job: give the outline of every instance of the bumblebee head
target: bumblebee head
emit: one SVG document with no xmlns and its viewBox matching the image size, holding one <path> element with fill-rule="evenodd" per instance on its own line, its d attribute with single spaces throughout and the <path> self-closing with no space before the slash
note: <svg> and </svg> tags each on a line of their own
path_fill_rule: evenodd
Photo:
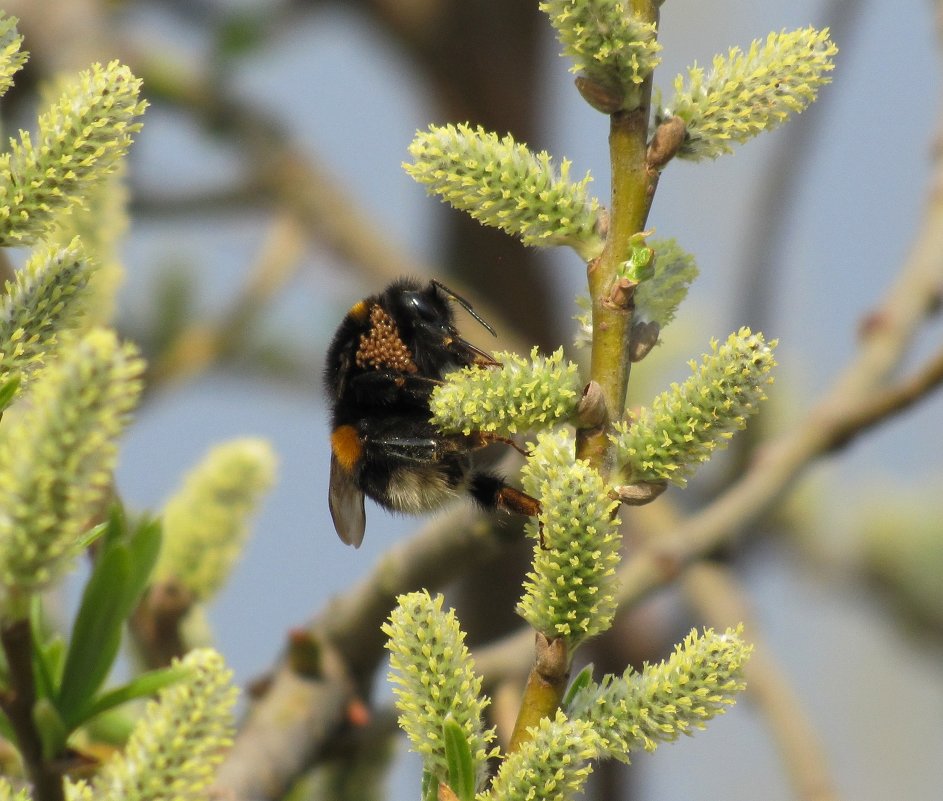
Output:
<svg viewBox="0 0 943 801">
<path fill-rule="evenodd" d="M 424 287 L 408 278 L 389 286 L 381 298 L 381 304 L 391 314 L 421 373 L 439 375 L 443 369 L 470 364 L 484 354 L 461 338 L 456 328 L 451 301 L 457 302 L 494 335 L 494 330 L 477 315 L 468 302 L 434 279 Z"/>
</svg>

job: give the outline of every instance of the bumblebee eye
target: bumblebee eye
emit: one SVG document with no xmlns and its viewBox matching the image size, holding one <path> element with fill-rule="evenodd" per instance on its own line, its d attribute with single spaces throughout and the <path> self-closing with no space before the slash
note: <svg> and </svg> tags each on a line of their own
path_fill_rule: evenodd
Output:
<svg viewBox="0 0 943 801">
<path fill-rule="evenodd" d="M 427 298 L 420 293 L 416 292 L 412 292 L 407 294 L 407 302 L 412 309 L 416 312 L 421 319 L 427 322 L 434 322 L 438 320 L 440 316 L 438 310 L 433 307 Z"/>
</svg>

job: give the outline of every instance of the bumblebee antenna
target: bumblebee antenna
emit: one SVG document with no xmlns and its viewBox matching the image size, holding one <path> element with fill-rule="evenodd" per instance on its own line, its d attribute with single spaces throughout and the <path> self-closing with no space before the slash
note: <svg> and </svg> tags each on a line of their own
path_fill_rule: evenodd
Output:
<svg viewBox="0 0 943 801">
<path fill-rule="evenodd" d="M 456 301 L 479 323 L 494 336 L 497 336 L 495 329 L 488 323 L 476 312 L 468 301 L 459 295 L 436 279 L 431 279 L 431 283 L 452 299 Z"/>
</svg>

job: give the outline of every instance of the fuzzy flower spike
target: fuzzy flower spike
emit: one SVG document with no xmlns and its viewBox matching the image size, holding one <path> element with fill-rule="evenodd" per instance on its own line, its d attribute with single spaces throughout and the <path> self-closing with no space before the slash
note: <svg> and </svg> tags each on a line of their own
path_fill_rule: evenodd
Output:
<svg viewBox="0 0 943 801">
<path fill-rule="evenodd" d="M 484 369 L 474 366 L 450 373 L 444 383 L 434 389 L 430 403 L 433 423 L 444 430 L 469 434 L 474 430 L 508 436 L 524 431 L 542 429 L 565 420 L 575 411 L 580 398 L 580 379 L 577 365 L 564 359 L 562 347 L 548 357 L 540 356 L 535 346 L 530 355 L 530 362 L 511 352 L 494 353 L 494 358 L 503 366 L 495 369 Z"/>
<path fill-rule="evenodd" d="M 386 647 L 390 650 L 391 681 L 395 686 L 400 727 L 406 732 L 414 751 L 421 755 L 425 772 L 438 782 L 446 783 L 449 775 L 449 762 L 446 752 L 446 740 L 443 733 L 447 724 L 457 724 L 468 744 L 477 785 L 482 782 L 486 774 L 488 759 L 497 753 L 489 744 L 495 739 L 495 730 L 483 728 L 482 715 L 490 700 L 480 694 L 482 678 L 475 674 L 473 662 L 453 610 L 443 612 L 443 596 L 433 598 L 425 591 L 401 596 L 383 629 L 388 638 Z"/>
<path fill-rule="evenodd" d="M 0 95 L 4 94 L 12 86 L 14 74 L 23 67 L 29 55 L 21 50 L 23 38 L 18 32 L 16 25 L 18 21 L 16 17 L 9 17 L 0 12 Z"/>
<path fill-rule="evenodd" d="M 526 577 L 524 595 L 516 610 L 530 625 L 549 639 L 564 638 L 570 652 L 581 642 L 610 628 L 617 606 L 615 572 L 621 540 L 618 517 L 613 516 L 617 503 L 611 500 L 601 476 L 586 461 L 573 459 L 574 442 L 571 434 L 561 431 L 557 433 L 542 432 L 523 471 L 523 485 L 526 492 L 541 499 L 542 509 L 539 519 L 543 544 L 535 542 L 533 570 Z M 530 533 L 538 540 L 537 525 L 531 521 L 527 524 Z"/>
<path fill-rule="evenodd" d="M 691 361 L 692 375 L 682 384 L 673 384 L 670 389 L 657 396 L 649 408 L 643 408 L 634 422 L 617 423 L 611 438 L 617 449 L 617 459 L 625 481 L 667 481 L 683 487 L 697 464 L 708 460 L 715 449 L 723 448 L 736 431 L 745 427 L 747 418 L 757 411 L 759 403 L 766 399 L 765 386 L 772 383 L 771 371 L 775 364 L 772 353 L 778 341 L 766 342 L 761 332 L 754 334 L 745 326 L 732 335 L 722 345 L 712 341 L 712 353 L 704 356 L 700 366 Z"/>
<path fill-rule="evenodd" d="M 637 88 L 659 63 L 661 46 L 656 40 L 656 25 L 641 20 L 634 15 L 630 3 L 620 0 L 549 0 L 540 3 L 539 8 L 547 13 L 567 56 L 573 60 L 571 71 L 580 75 L 585 82 L 578 83 L 585 98 L 600 111 L 611 113 L 630 106 L 638 97 L 632 90 Z"/>
<path fill-rule="evenodd" d="M 189 590 L 197 600 L 205 601 L 217 593 L 226 581 L 242 551 L 249 533 L 250 518 L 275 479 L 276 457 L 268 441 L 252 438 L 242 438 L 214 447 L 186 477 L 184 484 L 165 506 L 161 554 L 154 571 L 156 581 L 174 579 Z"/>
<path fill-rule="evenodd" d="M 742 640 L 740 627 L 719 634 L 708 628 L 701 634 L 693 630 L 666 660 L 654 665 L 645 665 L 640 673 L 630 667 L 619 677 L 608 675 L 599 686 L 592 682 L 575 695 L 568 707 L 570 717 L 589 722 L 600 737 L 600 755 L 628 762 L 630 753 L 640 750 L 652 751 L 662 742 L 672 742 L 682 735 L 703 729 L 708 720 L 725 712 L 735 701 L 735 695 L 744 690 L 743 669 L 753 648 Z"/>
<path fill-rule="evenodd" d="M 675 95 L 659 117 L 677 116 L 686 124 L 686 138 L 677 156 L 694 160 L 713 158 L 732 151 L 730 142 L 743 142 L 766 130 L 772 130 L 794 113 L 800 113 L 814 101 L 820 87 L 830 82 L 829 72 L 834 69 L 833 56 L 838 52 L 827 31 L 810 27 L 787 32 L 771 33 L 764 42 L 755 39 L 746 53 L 737 47 L 731 48 L 726 56 L 715 56 L 710 74 L 696 66 L 689 69 L 687 84 L 680 74 L 675 81 Z"/>
<path fill-rule="evenodd" d="M 59 98 L 39 117 L 36 144 L 28 132 L 21 131 L 19 140 L 12 140 L 10 151 L 0 156 L 0 246 L 29 244 L 42 237 L 50 226 L 55 214 L 66 210 L 74 203 L 81 203 L 90 187 L 113 171 L 130 146 L 133 134 L 141 128 L 135 118 L 142 114 L 146 104 L 138 98 L 141 82 L 128 68 L 115 61 L 105 66 L 95 64 L 67 86 Z"/>
<path fill-rule="evenodd" d="M 0 580 L 1 588 L 25 593 L 40 589 L 61 575 L 82 546 L 81 536 L 108 486 L 117 455 L 117 441 L 141 392 L 143 364 L 133 346 L 120 344 L 112 331 L 94 330 L 68 348 L 53 365 L 45 369 L 33 386 L 31 408 L 13 420 L 0 444 Z"/>
<path fill-rule="evenodd" d="M 183 679 L 160 692 L 158 700 L 151 702 L 135 727 L 124 751 L 111 758 L 91 783 L 79 783 L 69 787 L 69 801 L 199 801 L 206 799 L 217 768 L 231 744 L 234 731 L 233 708 L 238 692 L 232 683 L 232 674 L 218 653 L 210 649 L 196 649 L 174 664 L 186 671 Z"/>
<path fill-rule="evenodd" d="M 14 280 L 6 283 L 5 291 L 0 298 L 0 385 L 13 378 L 18 378 L 22 389 L 57 347 L 60 335 L 78 329 L 86 304 L 88 284 L 95 270 L 86 258 L 78 238 L 62 249 L 46 245 L 36 249 L 24 267 L 17 271 Z"/>
<path fill-rule="evenodd" d="M 414 161 L 403 165 L 407 173 L 427 190 L 486 225 L 496 227 L 532 246 L 572 246 L 586 261 L 599 254 L 603 241 L 598 230 L 599 202 L 586 193 L 590 175 L 575 183 L 569 177 L 569 162 L 563 159 L 557 171 L 546 152 L 534 153 L 508 135 L 503 138 L 482 128 L 460 125 L 431 126 L 427 131 L 418 133 L 408 149 Z"/>
</svg>

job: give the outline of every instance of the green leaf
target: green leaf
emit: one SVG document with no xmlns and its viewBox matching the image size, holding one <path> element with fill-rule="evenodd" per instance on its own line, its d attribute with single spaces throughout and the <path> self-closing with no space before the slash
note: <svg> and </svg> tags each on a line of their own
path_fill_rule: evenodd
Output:
<svg viewBox="0 0 943 801">
<path fill-rule="evenodd" d="M 111 709 L 86 720 L 82 723 L 83 731 L 94 742 L 107 744 L 120 748 L 125 746 L 134 729 L 137 719 L 136 715 L 131 714 L 130 710 Z"/>
<path fill-rule="evenodd" d="M 4 383 L 0 389 L 0 412 L 6 409 L 12 402 L 19 388 L 21 381 L 20 376 L 14 376 Z"/>
<path fill-rule="evenodd" d="M 76 726 L 91 718 L 119 705 L 135 699 L 152 695 L 158 691 L 180 680 L 191 672 L 181 667 L 170 667 L 162 669 L 151 671 L 141 675 L 124 685 L 102 694 L 83 712 L 83 720 L 77 721 Z"/>
<path fill-rule="evenodd" d="M 146 587 L 160 552 L 161 544 L 161 525 L 159 520 L 146 517 L 136 520 L 132 528 L 121 503 L 114 503 L 109 510 L 108 520 L 90 530 L 86 536 L 91 542 L 103 536 L 103 546 L 105 550 L 120 544 L 128 549 L 131 572 L 123 603 L 130 613 L 136 605 Z"/>
<path fill-rule="evenodd" d="M 65 747 L 68 734 L 68 730 L 54 703 L 49 698 L 40 698 L 33 706 L 32 715 L 34 724 L 41 741 L 44 760 L 52 760 L 61 754 Z"/>
<path fill-rule="evenodd" d="M 431 771 L 423 770 L 421 782 L 421 797 L 422 801 L 437 801 L 438 795 L 438 789 L 439 781 Z"/>
<path fill-rule="evenodd" d="M 107 547 L 111 545 L 126 540 L 128 536 L 128 525 L 127 516 L 123 506 L 120 502 L 113 502 L 108 510 L 108 519 L 102 524 L 104 527 L 104 536 L 103 546 Z"/>
<path fill-rule="evenodd" d="M 592 680 L 593 670 L 593 664 L 589 663 L 581 670 L 573 680 L 570 685 L 561 704 L 561 708 L 567 712 L 573 699 L 583 688 L 589 685 Z"/>
<path fill-rule="evenodd" d="M 450 716 L 446 716 L 443 726 L 443 732 L 449 785 L 461 801 L 474 801 L 476 785 L 476 773 L 470 745 L 463 727 Z"/>
<path fill-rule="evenodd" d="M 101 699 L 96 700 L 95 696 L 107 676 L 118 653 L 124 623 L 131 614 L 146 586 L 160 550 L 161 529 L 157 520 L 143 520 L 129 537 L 126 533 L 127 525 L 122 508 L 116 504 L 111 510 L 104 534 L 104 547 L 86 587 L 73 629 L 58 701 L 59 710 L 72 729 L 89 717 L 94 709 L 101 711 L 109 706 L 99 706 Z M 110 705 L 122 702 L 116 699 Z"/>
<path fill-rule="evenodd" d="M 619 274 L 637 283 L 648 280 L 654 275 L 654 250 L 646 244 L 645 237 L 649 232 L 641 232 L 633 235 L 630 239 L 630 254 L 629 259 L 620 265 Z"/>
<path fill-rule="evenodd" d="M 85 588 L 81 604 L 74 623 L 57 705 L 64 719 L 74 727 L 77 721 L 83 718 L 82 709 L 88 706 L 107 676 L 119 649 L 123 624 L 128 612 L 125 601 L 128 595 L 132 570 L 128 546 L 120 543 L 104 549 Z"/>
<path fill-rule="evenodd" d="M 42 656 L 51 681 L 51 686 L 56 688 L 56 693 L 51 693 L 49 697 L 54 697 L 58 690 L 60 683 L 66 655 L 66 641 L 61 635 L 56 634 L 42 645 Z"/>
<path fill-rule="evenodd" d="M 108 530 L 111 523 L 107 521 L 96 525 L 84 532 L 80 537 L 78 541 L 78 549 L 84 550 L 101 538 Z"/>
<path fill-rule="evenodd" d="M 39 596 L 34 595 L 30 600 L 30 621 L 33 669 L 36 694 L 38 698 L 48 698 L 55 697 L 56 692 L 54 674 L 46 658 L 45 643 L 43 643 L 45 627 L 43 620 L 42 602 Z"/>
<path fill-rule="evenodd" d="M 125 601 L 128 616 L 132 612 L 146 588 L 160 552 L 162 532 L 160 520 L 145 518 L 138 523 L 128 544 L 129 549 L 131 570 Z"/>
<path fill-rule="evenodd" d="M 34 628 L 34 671 L 37 697 L 55 699 L 58 694 L 58 689 L 65 653 L 65 642 L 61 636 L 54 636 L 44 643 L 38 642 L 36 630 Z"/>
</svg>

